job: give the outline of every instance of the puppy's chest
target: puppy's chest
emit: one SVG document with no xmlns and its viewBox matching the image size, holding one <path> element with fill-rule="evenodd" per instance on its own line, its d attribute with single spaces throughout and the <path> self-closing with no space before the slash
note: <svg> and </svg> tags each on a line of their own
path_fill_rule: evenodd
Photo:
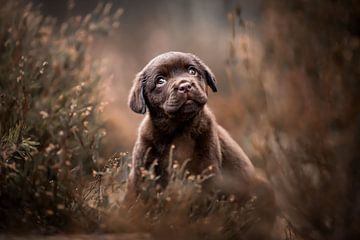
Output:
<svg viewBox="0 0 360 240">
<path fill-rule="evenodd" d="M 188 135 L 183 135 L 179 136 L 175 136 L 171 143 L 174 147 L 172 151 L 173 155 L 173 161 L 177 161 L 180 165 L 185 161 L 189 159 L 194 161 L 195 146 L 196 142 Z"/>
</svg>

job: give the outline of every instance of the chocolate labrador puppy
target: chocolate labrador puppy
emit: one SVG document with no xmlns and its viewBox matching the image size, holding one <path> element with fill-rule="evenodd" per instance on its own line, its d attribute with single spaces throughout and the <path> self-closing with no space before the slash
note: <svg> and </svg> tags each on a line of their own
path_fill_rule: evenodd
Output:
<svg viewBox="0 0 360 240">
<path fill-rule="evenodd" d="M 230 136 L 228 132 L 217 123 L 213 114 L 207 106 L 208 88 L 215 92 L 217 91 L 216 81 L 213 73 L 199 58 L 192 54 L 179 52 L 169 52 L 160 55 L 151 60 L 135 78 L 129 97 L 129 106 L 134 112 L 143 114 L 148 111 L 139 128 L 138 137 L 133 150 L 131 171 L 129 177 L 127 193 L 125 200 L 130 201 L 135 199 L 139 192 L 138 188 L 141 180 L 141 169 L 148 169 L 156 160 L 155 172 L 159 177 L 159 184 L 165 188 L 169 178 L 168 168 L 170 151 L 174 160 L 183 165 L 185 160 L 190 159 L 186 166 L 190 174 L 198 175 L 206 170 L 214 175 L 203 187 L 209 191 L 220 189 L 224 192 L 235 193 L 239 198 L 246 199 L 254 189 L 262 189 L 259 191 L 266 192 L 272 199 L 272 192 L 265 182 L 260 180 L 255 173 L 254 167 L 242 149 Z"/>
</svg>

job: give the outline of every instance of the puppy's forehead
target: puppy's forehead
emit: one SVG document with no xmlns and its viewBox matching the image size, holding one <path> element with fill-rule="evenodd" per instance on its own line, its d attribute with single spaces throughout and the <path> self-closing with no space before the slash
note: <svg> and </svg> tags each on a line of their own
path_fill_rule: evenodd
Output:
<svg viewBox="0 0 360 240">
<path fill-rule="evenodd" d="M 176 68 L 180 68 L 185 67 L 189 65 L 195 64 L 193 55 L 191 54 L 179 52 L 169 52 L 160 55 L 151 60 L 144 69 L 144 70 L 151 69 L 166 70 L 170 70 Z"/>
</svg>

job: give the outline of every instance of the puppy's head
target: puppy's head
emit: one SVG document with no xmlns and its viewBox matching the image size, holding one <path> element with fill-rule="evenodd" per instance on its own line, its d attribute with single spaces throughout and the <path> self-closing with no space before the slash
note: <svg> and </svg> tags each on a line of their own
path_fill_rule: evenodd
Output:
<svg viewBox="0 0 360 240">
<path fill-rule="evenodd" d="M 160 55 L 151 60 L 137 75 L 134 81 L 129 97 L 129 105 L 132 110 L 137 113 L 145 113 L 147 107 L 150 112 L 162 114 L 167 116 L 192 115 L 202 109 L 207 101 L 207 85 L 215 92 L 217 91 L 215 78 L 210 70 L 199 58 L 194 55 L 189 53 L 173 52 L 169 52 Z"/>
</svg>

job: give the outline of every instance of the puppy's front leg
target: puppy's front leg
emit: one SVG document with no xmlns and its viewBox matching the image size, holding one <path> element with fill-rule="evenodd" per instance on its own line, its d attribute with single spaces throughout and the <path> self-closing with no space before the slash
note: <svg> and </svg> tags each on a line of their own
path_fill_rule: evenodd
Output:
<svg viewBox="0 0 360 240">
<path fill-rule="evenodd" d="M 151 148 L 151 146 L 150 146 L 140 139 L 138 139 L 134 147 L 132 157 L 132 161 L 130 173 L 128 178 L 126 194 L 125 195 L 124 202 L 127 203 L 131 203 L 135 201 L 140 191 L 139 187 L 141 182 L 142 176 L 141 168 L 144 167 L 147 154 Z"/>
<path fill-rule="evenodd" d="M 209 178 L 203 182 L 203 188 L 206 192 L 216 190 L 218 189 L 218 184 L 221 179 L 220 167 L 221 165 L 221 151 L 219 141 L 216 135 L 212 129 L 208 129 L 210 130 L 202 134 L 196 138 L 195 155 L 194 159 L 191 163 L 192 172 L 196 174 L 206 174 Z"/>
</svg>

